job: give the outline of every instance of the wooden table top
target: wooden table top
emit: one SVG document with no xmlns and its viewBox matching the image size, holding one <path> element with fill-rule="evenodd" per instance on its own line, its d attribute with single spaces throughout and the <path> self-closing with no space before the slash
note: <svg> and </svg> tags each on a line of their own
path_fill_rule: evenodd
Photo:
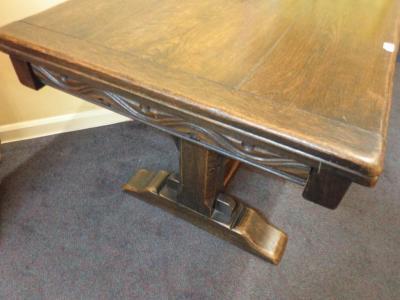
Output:
<svg viewBox="0 0 400 300">
<path fill-rule="evenodd" d="M 156 97 L 172 107 L 189 111 L 200 118 L 206 117 L 250 133 L 326 159 L 341 164 L 346 164 L 369 177 L 378 176 L 382 170 L 391 99 L 392 81 L 399 42 L 400 1 L 390 0 L 317 1 L 301 0 L 253 0 L 249 1 L 227 0 L 146 0 L 71 0 L 43 13 L 9 25 L 0 30 L 0 48 L 5 51 L 43 57 L 48 61 L 66 66 L 97 77 L 127 91 Z"/>
</svg>

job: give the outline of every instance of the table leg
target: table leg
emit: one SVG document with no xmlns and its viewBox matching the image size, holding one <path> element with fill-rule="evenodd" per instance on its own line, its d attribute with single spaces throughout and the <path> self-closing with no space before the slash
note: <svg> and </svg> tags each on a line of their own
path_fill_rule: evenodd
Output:
<svg viewBox="0 0 400 300">
<path fill-rule="evenodd" d="M 33 73 L 33 71 L 31 65 L 27 62 L 23 61 L 18 58 L 14 56 L 10 56 L 11 61 L 18 77 L 19 81 L 24 85 L 32 89 L 37 90 L 41 89 L 44 85 Z"/>
<path fill-rule="evenodd" d="M 273 226 L 256 210 L 248 206 L 242 202 L 224 193 L 224 184 L 227 178 L 225 169 L 227 165 L 225 157 L 187 141 L 180 140 L 180 172 L 178 176 L 165 171 L 153 172 L 146 170 L 140 170 L 124 186 L 124 190 L 136 196 L 140 199 L 162 208 L 222 238 L 227 240 L 260 257 L 275 264 L 279 263 L 284 252 L 287 240 L 286 234 Z"/>
<path fill-rule="evenodd" d="M 303 193 L 303 197 L 308 200 L 323 206 L 327 208 L 333 209 L 337 208 L 347 191 L 351 184 L 351 180 L 336 174 L 332 171 L 322 168 L 320 169 L 312 169 L 308 180 Z"/>
</svg>

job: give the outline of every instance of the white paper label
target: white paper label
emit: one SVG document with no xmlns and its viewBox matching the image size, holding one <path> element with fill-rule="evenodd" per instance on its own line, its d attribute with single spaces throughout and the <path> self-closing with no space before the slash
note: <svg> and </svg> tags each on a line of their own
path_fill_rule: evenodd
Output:
<svg viewBox="0 0 400 300">
<path fill-rule="evenodd" d="M 393 43 L 385 42 L 383 45 L 383 49 L 384 49 L 389 52 L 392 53 L 395 51 L 395 45 Z"/>
</svg>

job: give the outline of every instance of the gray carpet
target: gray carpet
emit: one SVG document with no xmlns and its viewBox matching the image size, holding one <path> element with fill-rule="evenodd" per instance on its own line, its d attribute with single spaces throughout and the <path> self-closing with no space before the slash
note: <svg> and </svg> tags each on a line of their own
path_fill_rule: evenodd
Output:
<svg viewBox="0 0 400 300">
<path fill-rule="evenodd" d="M 3 161 L 0 165 L 0 299 L 399 299 L 400 295 L 400 110 L 400 75 L 397 75 L 385 171 L 375 190 L 353 185 L 339 208 L 333 212 L 301 199 L 300 187 L 271 176 L 253 172 L 247 169 L 241 170 L 232 185 L 231 192 L 262 210 L 273 223 L 289 234 L 289 244 L 284 258 L 279 266 L 273 266 L 162 211 L 123 193 L 119 187 L 139 168 L 177 170 L 178 154 L 170 138 L 148 127 L 135 123 L 127 123 L 22 142 L 2 145 Z"/>
</svg>

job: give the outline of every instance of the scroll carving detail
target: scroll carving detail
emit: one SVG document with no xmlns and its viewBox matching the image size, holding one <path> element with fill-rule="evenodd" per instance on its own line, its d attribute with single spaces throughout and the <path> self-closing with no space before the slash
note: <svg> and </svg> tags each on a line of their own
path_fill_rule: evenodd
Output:
<svg viewBox="0 0 400 300">
<path fill-rule="evenodd" d="M 311 167 L 287 158 L 283 158 L 278 155 L 260 147 L 247 144 L 233 137 L 200 126 L 141 103 L 140 99 L 135 97 L 128 98 L 117 93 L 97 88 L 75 79 L 57 73 L 40 66 L 32 65 L 33 70 L 35 75 L 44 83 L 67 92 L 104 106 L 124 113 L 142 122 L 163 128 L 181 135 L 183 134 L 188 136 L 192 139 L 213 146 L 242 160 L 250 162 L 254 165 L 258 165 L 267 169 L 274 169 L 276 174 L 298 183 L 304 184 L 304 179 L 293 175 L 301 173 L 307 174 Z"/>
</svg>

